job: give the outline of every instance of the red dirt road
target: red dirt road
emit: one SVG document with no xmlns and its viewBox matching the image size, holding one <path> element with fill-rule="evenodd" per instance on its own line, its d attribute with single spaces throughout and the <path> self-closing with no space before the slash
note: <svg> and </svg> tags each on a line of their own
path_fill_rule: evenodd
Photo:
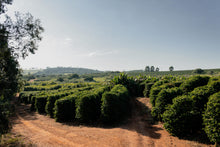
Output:
<svg viewBox="0 0 220 147">
<path fill-rule="evenodd" d="M 132 111 L 131 119 L 129 119 L 127 123 L 114 128 L 102 128 L 82 126 L 67 125 L 55 122 L 55 120 L 43 115 L 38 115 L 40 114 L 30 112 L 28 106 L 22 105 L 16 107 L 17 114 L 14 122 L 12 132 L 20 134 L 35 145 L 41 147 L 71 147 L 69 146 L 78 147 L 206 147 L 211 145 L 206 145 L 191 141 L 181 140 L 176 137 L 169 135 L 169 133 L 162 128 L 162 125 L 151 125 L 152 120 L 146 112 L 148 111 L 141 106 L 148 105 L 149 107 L 149 98 L 137 98 L 137 99 L 133 107 L 137 108 Z"/>
</svg>

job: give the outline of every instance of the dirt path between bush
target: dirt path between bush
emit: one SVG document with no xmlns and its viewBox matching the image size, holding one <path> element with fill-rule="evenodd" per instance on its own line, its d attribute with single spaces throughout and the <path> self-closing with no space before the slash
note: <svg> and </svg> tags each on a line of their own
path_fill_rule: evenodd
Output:
<svg viewBox="0 0 220 147">
<path fill-rule="evenodd" d="M 12 132 L 20 134 L 26 138 L 24 139 L 31 142 L 35 145 L 41 147 L 71 147 L 69 146 L 78 147 L 198 147 L 205 147 L 209 146 L 200 143 L 189 141 L 179 139 L 170 135 L 163 128 L 161 124 L 155 125 L 151 125 L 152 120 L 148 113 L 149 109 L 146 109 L 146 105 L 150 107 L 148 98 L 138 98 L 133 105 L 134 109 L 133 108 L 131 119 L 126 123 L 117 127 L 111 128 L 105 128 L 82 126 L 70 125 L 55 122 L 55 120 L 48 117 L 49 116 L 40 115 L 34 112 L 29 112 L 29 106 L 23 105 L 16 106 L 16 117 L 14 118 L 14 122 Z"/>
</svg>

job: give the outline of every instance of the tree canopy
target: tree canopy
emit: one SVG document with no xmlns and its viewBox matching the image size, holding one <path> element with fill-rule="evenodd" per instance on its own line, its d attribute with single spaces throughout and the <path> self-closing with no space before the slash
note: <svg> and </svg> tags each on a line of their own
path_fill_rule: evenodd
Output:
<svg viewBox="0 0 220 147">
<path fill-rule="evenodd" d="M 30 13 L 22 14 L 18 12 L 15 13 L 15 19 L 13 20 L 12 18 L 5 14 L 6 10 L 6 4 L 12 4 L 13 0 L 0 0 L 0 16 L 2 21 L 0 23 L 0 108 L 7 108 L 8 103 L 9 99 L 19 90 L 21 82 L 21 73 L 19 67 L 18 58 L 21 57 L 25 58 L 30 53 L 34 54 L 38 46 L 38 42 L 42 39 L 41 35 L 44 30 L 39 19 L 35 19 Z M 0 109 L 0 134 L 7 132 L 9 128 L 8 119 L 8 114 L 7 116 L 8 109 Z"/>
</svg>

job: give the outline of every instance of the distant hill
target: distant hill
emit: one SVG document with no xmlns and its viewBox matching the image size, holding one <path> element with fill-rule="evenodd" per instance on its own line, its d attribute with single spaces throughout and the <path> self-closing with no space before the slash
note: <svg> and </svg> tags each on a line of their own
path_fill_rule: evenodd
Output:
<svg viewBox="0 0 220 147">
<path fill-rule="evenodd" d="M 91 69 L 84 68 L 80 68 L 64 67 L 58 67 L 54 68 L 49 68 L 39 71 L 33 74 L 36 75 L 55 75 L 66 74 L 75 73 L 80 75 L 85 74 L 98 73 L 102 73 L 102 71 L 95 70 Z"/>
</svg>

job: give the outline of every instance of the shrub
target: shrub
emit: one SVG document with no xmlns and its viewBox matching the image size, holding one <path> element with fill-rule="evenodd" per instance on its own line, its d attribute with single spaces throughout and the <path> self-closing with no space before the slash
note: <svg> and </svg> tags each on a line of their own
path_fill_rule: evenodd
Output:
<svg viewBox="0 0 220 147">
<path fill-rule="evenodd" d="M 208 81 L 209 81 L 209 77 L 205 76 L 201 77 L 203 76 L 194 76 L 188 79 L 184 82 L 182 83 L 180 87 L 182 88 L 185 93 L 191 92 L 194 88 L 201 86 L 207 85 Z"/>
<path fill-rule="evenodd" d="M 8 106 L 9 108 L 9 103 L 5 102 L 2 102 L 0 99 L 0 135 L 8 132 L 10 128 L 8 116 L 9 114 L 9 110 Z M 2 97 L 4 96 L 0 97 L 1 99 L 5 99 Z"/>
<path fill-rule="evenodd" d="M 139 83 L 138 85 L 137 81 L 135 81 L 133 77 L 129 76 L 128 75 L 124 73 L 120 73 L 120 75 L 119 76 L 115 76 L 112 80 L 111 82 L 113 85 L 114 86 L 120 84 L 126 87 L 130 93 L 131 95 L 135 96 L 139 95 L 138 88 L 139 90 Z M 141 93 L 142 95 L 142 92 Z"/>
<path fill-rule="evenodd" d="M 71 95 L 61 99 L 56 100 L 54 110 L 54 117 L 56 121 L 61 122 L 70 121 L 75 119 L 75 101 L 77 97 L 77 95 L 73 94 L 75 95 Z"/>
<path fill-rule="evenodd" d="M 173 104 L 163 113 L 163 120 L 165 129 L 173 135 L 177 136 L 182 137 L 186 136 L 187 134 L 191 134 L 196 132 L 200 127 L 201 129 L 202 120 L 200 119 L 200 115 L 198 111 L 194 110 L 193 105 L 193 99 L 188 96 L 184 95 L 176 98 L 173 100 Z"/>
<path fill-rule="evenodd" d="M 200 68 L 197 69 L 196 69 L 192 72 L 196 74 L 202 74 L 206 72 Z"/>
<path fill-rule="evenodd" d="M 208 102 L 207 105 L 207 109 L 205 111 L 205 115 L 204 113 L 203 119 L 205 127 L 205 131 L 210 140 L 211 141 L 219 144 L 220 142 L 220 92 L 218 92 L 210 97 Z"/>
<path fill-rule="evenodd" d="M 128 91 L 127 88 L 122 85 L 115 85 L 110 92 L 105 92 L 102 96 L 102 100 L 101 98 L 102 103 L 101 108 L 101 117 L 104 123 L 110 124 L 118 122 L 127 116 L 130 112 L 130 108 Z"/>
<path fill-rule="evenodd" d="M 47 100 L 47 96 L 45 95 L 41 96 L 37 96 L 35 99 L 35 107 L 38 113 L 42 114 L 45 113 L 45 108 Z"/>
<path fill-rule="evenodd" d="M 92 82 L 94 81 L 93 77 L 87 77 L 83 79 L 85 80 L 83 81 Z"/>
<path fill-rule="evenodd" d="M 54 105 L 57 99 L 59 99 L 68 95 L 68 94 L 64 92 L 62 93 L 55 94 L 48 96 L 46 105 L 45 110 L 48 115 L 53 118 L 54 116 L 54 112 L 53 108 L 54 110 Z"/>
<path fill-rule="evenodd" d="M 208 97 L 214 93 L 214 91 L 206 85 L 204 86 L 195 88 L 190 94 L 190 96 L 193 100 L 194 105 L 195 109 L 196 109 L 202 114 L 204 110 L 204 108 L 207 106 L 205 106 L 208 101 Z"/>
<path fill-rule="evenodd" d="M 149 97 L 151 88 L 154 84 L 155 83 L 146 83 L 145 86 L 145 90 L 144 88 L 143 94 L 145 97 Z"/>
<path fill-rule="evenodd" d="M 60 76 L 57 80 L 57 81 L 62 82 L 65 80 L 61 77 Z"/>
<path fill-rule="evenodd" d="M 36 110 L 35 106 L 35 102 L 36 96 L 32 96 L 31 99 L 31 105 L 30 109 L 31 111 L 35 111 Z"/>
<path fill-rule="evenodd" d="M 30 93 L 24 92 L 19 94 L 19 98 L 20 102 L 27 104 L 29 103 L 29 99 Z"/>
<path fill-rule="evenodd" d="M 85 92 L 81 94 L 80 99 L 79 97 L 76 101 L 76 118 L 83 122 L 93 122 L 99 118 L 100 117 L 101 109 L 100 111 L 101 103 L 101 99 L 102 95 L 106 89 L 105 87 L 102 87 L 95 90 L 96 91 L 89 92 Z"/>
<path fill-rule="evenodd" d="M 208 85 L 209 90 L 213 92 L 214 93 L 219 92 L 220 90 L 220 80 L 213 80 L 209 82 Z"/>
<path fill-rule="evenodd" d="M 155 86 L 155 83 L 152 87 L 150 91 L 150 101 L 153 107 L 155 106 L 155 102 L 157 98 L 159 93 L 162 89 L 173 88 L 174 87 L 174 83 L 165 83 L 161 85 L 161 84 L 156 84 L 157 85 L 159 85 L 161 86 Z"/>
<path fill-rule="evenodd" d="M 165 109 L 168 105 L 168 104 L 172 104 L 172 102 L 173 98 L 174 98 L 183 94 L 183 93 L 182 89 L 175 87 L 174 88 L 166 89 L 162 89 L 158 95 L 155 102 L 155 107 L 152 111 L 152 116 L 157 119 L 160 120 L 161 120 L 161 115 L 164 113 Z"/>
<path fill-rule="evenodd" d="M 162 89 L 162 87 L 158 86 L 159 87 L 155 87 L 150 90 L 150 103 L 151 103 L 153 107 L 155 107 L 155 103 L 157 96 Z"/>
</svg>

